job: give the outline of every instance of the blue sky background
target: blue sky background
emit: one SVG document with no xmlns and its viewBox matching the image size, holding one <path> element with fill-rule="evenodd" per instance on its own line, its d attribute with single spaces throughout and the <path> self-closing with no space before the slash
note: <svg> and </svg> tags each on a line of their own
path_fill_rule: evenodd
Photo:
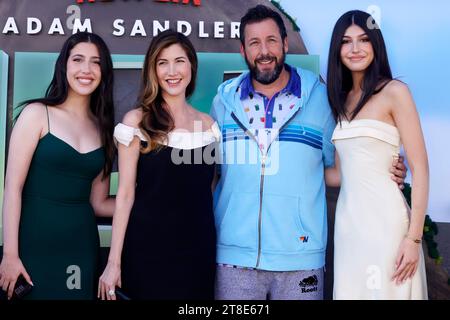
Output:
<svg viewBox="0 0 450 320">
<path fill-rule="evenodd" d="M 430 189 L 429 214 L 435 221 L 450 222 L 450 167 L 447 163 L 450 156 L 450 94 L 450 29 L 450 1 L 442 0 L 423 1 L 419 0 L 381 0 L 377 1 L 351 0 L 334 1 L 330 0 L 279 0 L 280 4 L 296 21 L 301 30 L 301 35 L 310 54 L 320 55 L 322 77 L 326 80 L 326 67 L 330 40 L 333 27 L 338 18 L 348 10 L 357 9 L 373 13 L 379 17 L 379 23 L 385 39 L 393 75 L 408 84 L 413 94 L 420 116 L 425 137 L 430 165 Z"/>
</svg>

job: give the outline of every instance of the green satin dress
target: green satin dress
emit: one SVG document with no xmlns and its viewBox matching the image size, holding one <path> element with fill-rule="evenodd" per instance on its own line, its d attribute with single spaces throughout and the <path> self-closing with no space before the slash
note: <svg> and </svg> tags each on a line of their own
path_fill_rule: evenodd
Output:
<svg viewBox="0 0 450 320">
<path fill-rule="evenodd" d="M 51 133 L 49 125 L 49 132 L 39 141 L 32 160 L 22 194 L 22 206 L 19 233 L 19 251 L 20 257 L 34 284 L 33 290 L 25 299 L 86 299 L 90 300 L 95 298 L 98 279 L 97 269 L 99 238 L 94 212 L 90 202 L 91 185 L 95 177 L 101 172 L 105 160 L 104 151 L 102 147 L 87 153 L 81 153 L 65 142 Z"/>
</svg>

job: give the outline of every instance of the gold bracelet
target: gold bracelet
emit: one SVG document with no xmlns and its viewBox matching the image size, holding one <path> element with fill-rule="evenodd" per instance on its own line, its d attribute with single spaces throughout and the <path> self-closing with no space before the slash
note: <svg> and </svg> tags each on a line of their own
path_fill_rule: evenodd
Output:
<svg viewBox="0 0 450 320">
<path fill-rule="evenodd" d="M 421 239 L 417 239 L 409 236 L 410 235 L 407 235 L 404 237 L 412 241 L 417 244 L 419 244 L 423 241 Z"/>
</svg>

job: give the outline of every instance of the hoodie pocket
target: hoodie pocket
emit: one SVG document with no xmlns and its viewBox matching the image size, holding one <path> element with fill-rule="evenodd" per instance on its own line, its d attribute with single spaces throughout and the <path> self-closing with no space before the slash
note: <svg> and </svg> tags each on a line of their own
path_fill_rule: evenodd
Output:
<svg viewBox="0 0 450 320">
<path fill-rule="evenodd" d="M 259 205 L 255 205 L 259 203 L 259 195 L 255 193 L 233 192 L 230 197 L 227 208 L 221 222 L 220 222 L 217 230 L 218 238 L 218 243 L 221 245 L 239 247 L 257 249 L 258 229 L 258 221 Z"/>
<path fill-rule="evenodd" d="M 262 221 L 261 225 L 262 233 L 261 239 L 262 243 L 262 251 L 278 253 L 292 253 L 304 250 L 308 240 L 308 235 L 305 234 L 300 217 L 300 198 L 295 196 L 291 196 L 272 194 L 265 194 L 264 196 Z"/>
</svg>

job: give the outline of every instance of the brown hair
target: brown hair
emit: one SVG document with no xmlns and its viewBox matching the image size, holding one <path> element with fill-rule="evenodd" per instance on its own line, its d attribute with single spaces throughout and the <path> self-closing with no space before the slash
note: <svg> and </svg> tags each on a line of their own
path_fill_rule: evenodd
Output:
<svg viewBox="0 0 450 320">
<path fill-rule="evenodd" d="M 191 96 L 195 89 L 198 61 L 195 49 L 189 39 L 181 33 L 169 29 L 158 34 L 151 42 L 146 55 L 142 75 L 142 85 L 138 101 L 137 108 L 141 108 L 143 115 L 139 127 L 148 140 L 147 146 L 141 147 L 141 153 L 147 153 L 155 149 L 160 149 L 162 141 L 167 141 L 167 136 L 170 131 L 174 129 L 174 121 L 168 110 L 163 107 L 163 100 L 156 72 L 156 61 L 162 50 L 174 44 L 179 44 L 184 50 L 191 64 L 191 80 L 186 89 L 186 97 Z"/>
</svg>

